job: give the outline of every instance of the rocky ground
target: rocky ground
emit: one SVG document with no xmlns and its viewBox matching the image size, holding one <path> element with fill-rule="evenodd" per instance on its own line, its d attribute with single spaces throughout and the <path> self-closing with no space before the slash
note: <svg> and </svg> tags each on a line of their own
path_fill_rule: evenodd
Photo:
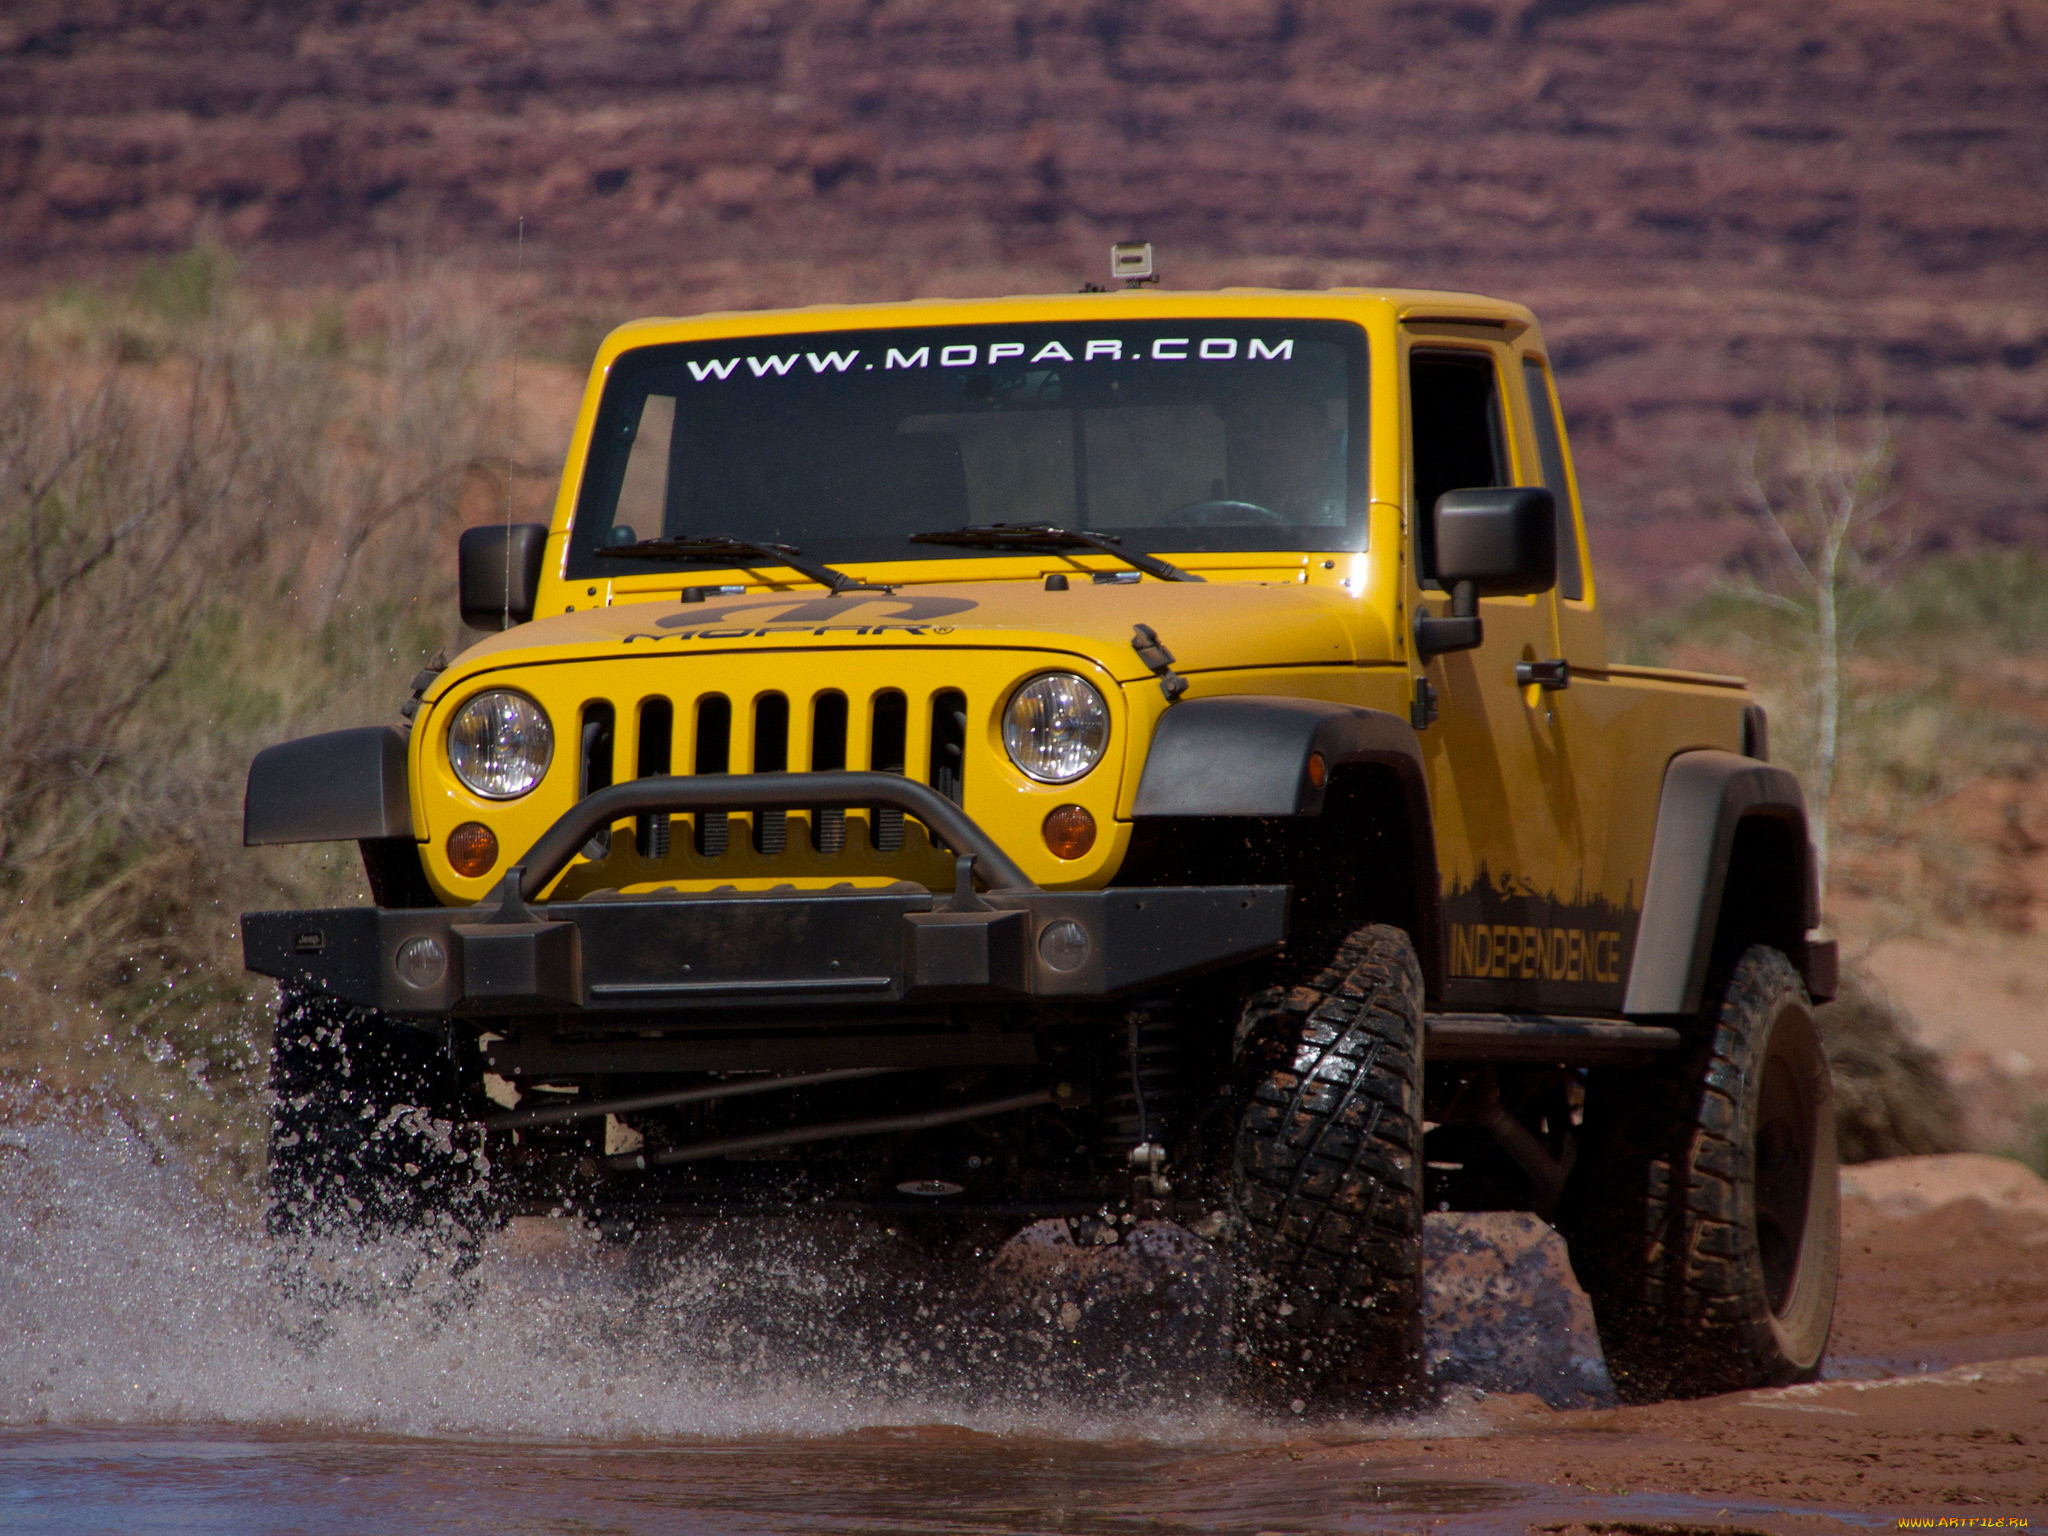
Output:
<svg viewBox="0 0 2048 1536">
<path fill-rule="evenodd" d="M 1607 1496 L 1667 1493 L 1708 1501 L 1693 1520 L 1676 1526 L 1618 1525 L 1595 1521 L 1563 1530 L 1796 1531 L 1868 1528 L 1838 1517 L 1853 1512 L 2043 1518 L 2048 1497 L 2048 1359 L 2026 1358 L 1876 1382 L 1851 1381 L 1648 1407 L 1553 1413 L 1499 1400 L 1482 1405 L 1492 1432 L 1424 1440 L 1291 1448 L 1287 1453 L 1340 1462 L 1363 1478 L 1486 1478 L 1557 1486 Z"/>
<path fill-rule="evenodd" d="M 1642 1407 L 1614 1407 L 1588 1306 L 1559 1239 L 1534 1217 L 1512 1213 L 1429 1217 L 1429 1356 L 1444 1402 L 1420 1420 L 1308 1426 L 1297 1436 L 1175 1462 L 1170 1481 L 1182 1497 L 1262 1479 L 1318 1488 L 1318 1509 L 1341 1507 L 1343 1491 L 1517 1488 L 1515 1510 L 1563 1510 L 1554 1523 L 1525 1527 L 1559 1536 L 1588 1532 L 1816 1532 L 1869 1528 L 1865 1515 L 2048 1516 L 2048 1182 L 2008 1159 L 1960 1153 L 1858 1164 L 1843 1174 L 1843 1267 L 1830 1358 L 1820 1383 Z M 1018 1330 L 1042 1326 L 1080 1352 L 1128 1349 L 1134 1324 L 1149 1332 L 1154 1371 L 1161 1347 L 1185 1365 L 1206 1346 L 1202 1327 L 1136 1323 L 1149 1309 L 1213 1306 L 1220 1281 L 1207 1247 L 1168 1227 L 1142 1228 L 1116 1247 L 1075 1246 L 1060 1223 L 1042 1223 L 1003 1250 L 974 1301 L 1014 1312 Z M 523 1222 L 499 1262 L 562 1263 L 578 1250 L 565 1226 Z M 1499 1530 L 1526 1528 L 1502 1509 Z"/>
<path fill-rule="evenodd" d="M 1329 1461 L 1383 1478 L 1496 1478 L 1615 1494 L 1653 1492 L 1812 1506 L 1815 1516 L 1850 1511 L 2007 1515 L 2048 1512 L 2048 1183 L 2003 1159 L 1959 1155 L 1895 1160 L 1852 1167 L 1844 1176 L 1844 1264 L 1828 1378 L 1813 1385 L 1655 1406 L 1551 1411 L 1535 1392 L 1545 1378 L 1527 1377 L 1521 1391 L 1483 1397 L 1473 1410 L 1488 1431 L 1422 1440 L 1289 1445 L 1282 1454 Z M 1794 1530 L 1837 1528 L 1748 1512 L 1729 1522 L 1701 1517 L 1704 1528 Z M 1576 1370 L 1576 1356 L 1565 1348 L 1557 1364 Z"/>
</svg>

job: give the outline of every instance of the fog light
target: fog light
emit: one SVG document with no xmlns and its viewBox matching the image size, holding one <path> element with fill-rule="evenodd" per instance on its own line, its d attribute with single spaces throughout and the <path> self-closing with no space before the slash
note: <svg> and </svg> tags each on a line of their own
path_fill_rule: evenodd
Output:
<svg viewBox="0 0 2048 1536">
<path fill-rule="evenodd" d="M 1080 805 L 1070 804 L 1057 807 L 1046 816 L 1042 828 L 1043 839 L 1050 851 L 1063 860 L 1079 859 L 1092 848 L 1096 835 L 1096 824 L 1090 812 Z"/>
<path fill-rule="evenodd" d="M 432 936 L 416 936 L 404 942 L 397 951 L 395 961 L 396 972 L 407 985 L 425 990 L 437 986 L 445 977 L 447 969 L 447 955 L 441 944 Z"/>
<path fill-rule="evenodd" d="M 466 878 L 477 878 L 489 873 L 498 859 L 498 844 L 495 835 L 487 826 L 477 822 L 466 822 L 456 827 L 449 835 L 446 845 L 447 856 L 451 866 L 457 874 Z"/>
<path fill-rule="evenodd" d="M 1038 942 L 1039 953 L 1046 964 L 1055 971 L 1070 972 L 1079 968 L 1089 959 L 1090 943 L 1087 931 L 1073 920 L 1059 920 L 1050 924 L 1041 932 Z"/>
</svg>

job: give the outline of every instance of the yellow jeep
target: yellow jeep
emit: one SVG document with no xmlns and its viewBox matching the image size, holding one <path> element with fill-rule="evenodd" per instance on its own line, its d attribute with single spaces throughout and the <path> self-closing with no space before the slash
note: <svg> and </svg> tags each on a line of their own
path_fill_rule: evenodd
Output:
<svg viewBox="0 0 2048 1536">
<path fill-rule="evenodd" d="M 246 963 L 282 984 L 272 1178 L 279 1230 L 312 1237 L 572 1207 L 613 1225 L 670 1215 L 842 1209 L 987 1235 L 1061 1217 L 1091 1241 L 1160 1218 L 1225 1244 L 1232 1265 L 1237 1389 L 1253 1403 L 1408 1401 L 1422 1388 L 1420 1245 L 1426 1210 L 1532 1209 L 1567 1233 L 1625 1396 L 1715 1391 L 1812 1377 L 1828 1337 L 1838 1239 L 1828 1077 L 1810 1006 L 1833 990 L 1834 949 L 1819 935 L 1803 802 L 1738 679 L 1611 662 L 1546 348 L 1529 310 L 1476 295 L 1414 291 L 1125 291 L 836 307 L 635 322 L 611 334 L 595 361 L 551 524 L 472 528 L 461 541 L 462 615 L 491 636 L 418 678 L 405 721 L 273 746 L 250 769 L 246 841 L 359 840 L 375 905 L 245 916 Z"/>
</svg>

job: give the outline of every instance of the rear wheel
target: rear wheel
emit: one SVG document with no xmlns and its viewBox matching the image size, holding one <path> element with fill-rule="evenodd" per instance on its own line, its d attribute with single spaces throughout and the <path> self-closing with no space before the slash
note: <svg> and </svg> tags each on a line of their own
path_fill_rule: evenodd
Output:
<svg viewBox="0 0 2048 1536">
<path fill-rule="evenodd" d="M 374 1240 L 397 1233 L 439 1233 L 467 1245 L 483 1226 L 482 1158 L 465 1123 L 464 1092 L 453 1063 L 436 1042 L 422 1032 L 320 994 L 289 991 L 282 997 L 272 1053 L 273 1112 L 270 1145 L 270 1228 L 278 1237 Z"/>
<path fill-rule="evenodd" d="M 1239 1028 L 1239 1080 L 1244 1101 L 1232 1155 L 1234 1385 L 1240 1398 L 1268 1410 L 1403 1405 L 1419 1397 L 1424 1384 L 1421 1280 L 1422 1181 L 1422 985 L 1419 964 L 1406 933 L 1372 925 L 1347 937 L 1330 965 L 1308 985 L 1263 993 L 1249 1004 Z"/>
<path fill-rule="evenodd" d="M 1761 946 L 1748 950 L 1728 978 L 1706 1028 L 1672 1060 L 1646 1071 L 1596 1073 L 1589 1084 L 1583 1152 L 1568 1217 L 1576 1270 L 1590 1293 L 1615 1387 L 1629 1401 L 1692 1396 L 1811 1380 L 1817 1375 L 1830 1331 L 1839 1249 L 1838 1171 L 1828 1062 L 1801 978 L 1782 952 Z"/>
</svg>

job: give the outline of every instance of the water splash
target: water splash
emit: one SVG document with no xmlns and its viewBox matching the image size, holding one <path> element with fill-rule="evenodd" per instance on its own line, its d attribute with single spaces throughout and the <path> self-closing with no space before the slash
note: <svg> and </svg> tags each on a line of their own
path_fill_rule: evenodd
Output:
<svg viewBox="0 0 2048 1536">
<path fill-rule="evenodd" d="M 520 1223 L 465 1274 L 401 1242 L 333 1254 L 293 1272 L 258 1227 L 203 1197 L 190 1177 L 122 1126 L 84 1128 L 47 1118 L 0 1129 L 0 1424 L 183 1422 L 315 1425 L 382 1432 L 600 1438 L 838 1433 L 879 1424 L 936 1423 L 1081 1434 L 1128 1433 L 1132 1394 L 1146 1399 L 1148 1430 L 1175 1439 L 1250 1428 L 1160 1361 L 1148 1382 L 1136 1356 L 1109 1389 L 1072 1398 L 1045 1349 L 1005 1350 L 1002 1309 L 951 1306 L 914 1267 L 890 1264 L 885 1235 L 829 1227 L 700 1232 L 622 1251 L 560 1224 Z"/>
<path fill-rule="evenodd" d="M 354 1432 L 602 1440 L 843 1434 L 877 1426 L 948 1425 L 989 1432 L 1186 1443 L 1275 1439 L 1291 1428 L 1250 1419 L 1222 1403 L 1221 1276 L 1212 1250 L 1167 1227 L 1110 1251 L 1128 1254 L 1120 1274 L 1093 1274 L 1085 1254 L 1044 1255 L 1016 1242 L 978 1279 L 962 1286 L 877 1227 L 837 1221 L 684 1226 L 622 1247 L 561 1222 L 515 1222 L 468 1271 L 401 1241 L 288 1262 L 255 1221 L 228 1211 L 127 1128 L 44 1118 L 0 1126 L 0 1425 L 187 1423 L 316 1427 Z M 1485 1421 L 1455 1405 L 1375 1434 L 1479 1433 Z"/>
</svg>

